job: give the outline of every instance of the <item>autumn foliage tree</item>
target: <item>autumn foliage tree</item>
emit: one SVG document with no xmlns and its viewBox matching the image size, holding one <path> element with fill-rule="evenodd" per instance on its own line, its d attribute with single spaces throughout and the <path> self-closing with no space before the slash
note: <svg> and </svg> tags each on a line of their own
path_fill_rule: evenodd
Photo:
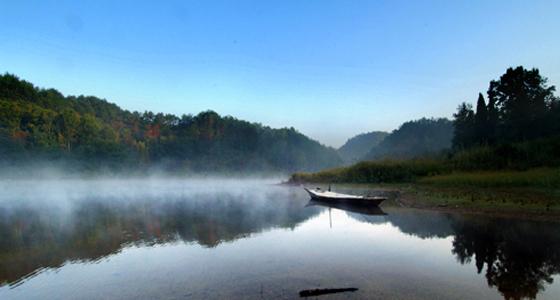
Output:
<svg viewBox="0 0 560 300">
<path fill-rule="evenodd" d="M 20 163 L 32 160 L 64 161 L 94 169 L 102 166 L 112 168 L 139 168 L 155 166 L 175 170 L 208 171 L 236 170 L 289 172 L 299 170 L 314 170 L 339 165 L 341 161 L 336 151 L 306 137 L 293 129 L 274 129 L 258 124 L 246 122 L 228 116 L 224 117 L 212 111 L 203 112 L 195 116 L 189 115 L 178 116 L 147 111 L 143 113 L 127 111 L 105 100 L 90 96 L 65 96 L 54 89 L 42 89 L 11 74 L 0 75 L 0 163 Z"/>
</svg>

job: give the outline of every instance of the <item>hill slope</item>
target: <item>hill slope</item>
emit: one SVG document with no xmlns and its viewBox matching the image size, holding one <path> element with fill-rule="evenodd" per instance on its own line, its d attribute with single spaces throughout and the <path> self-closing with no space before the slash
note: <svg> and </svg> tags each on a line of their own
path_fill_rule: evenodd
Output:
<svg viewBox="0 0 560 300">
<path fill-rule="evenodd" d="M 387 132 L 378 131 L 374 131 L 368 133 L 360 134 L 348 139 L 346 143 L 338 149 L 338 152 L 345 163 L 353 163 L 357 161 L 366 155 L 371 149 L 379 144 L 388 134 Z"/>
<path fill-rule="evenodd" d="M 141 168 L 156 166 L 169 170 L 216 171 L 262 171 L 289 172 L 299 170 L 317 170 L 338 165 L 342 162 L 335 149 L 326 147 L 291 128 L 276 129 L 207 111 L 194 116 L 188 115 L 177 116 L 169 114 L 147 112 L 141 113 L 124 110 L 114 104 L 92 96 L 64 96 L 55 89 L 42 89 L 13 75 L 6 74 L 0 77 L 0 162 L 16 165 L 35 160 L 71 163 L 79 168 L 94 169 L 102 167 L 112 169 Z"/>
<path fill-rule="evenodd" d="M 423 118 L 418 120 L 403 123 L 399 128 L 387 136 L 384 140 L 374 147 L 362 158 L 366 160 L 371 160 L 387 158 L 401 159 L 427 155 L 437 153 L 450 148 L 453 136 L 453 122 L 445 118 L 435 119 L 429 119 Z"/>
</svg>

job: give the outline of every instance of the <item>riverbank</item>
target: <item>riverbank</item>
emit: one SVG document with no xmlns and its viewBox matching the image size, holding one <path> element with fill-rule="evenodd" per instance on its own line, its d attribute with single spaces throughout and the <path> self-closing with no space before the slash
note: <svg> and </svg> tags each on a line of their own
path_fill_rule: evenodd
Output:
<svg viewBox="0 0 560 300">
<path fill-rule="evenodd" d="M 560 221 L 560 196 L 556 190 L 522 187 L 497 188 L 491 187 L 478 188 L 466 187 L 443 187 L 419 183 L 406 185 L 394 186 L 392 192 L 394 201 L 399 205 L 411 208 L 434 210 L 474 214 L 482 214 L 495 216 L 556 221 Z"/>
<path fill-rule="evenodd" d="M 560 221 L 560 169 L 552 168 L 541 168 L 522 171 L 506 171 L 460 172 L 431 176 L 424 176 L 408 182 L 394 183 L 366 183 L 336 182 L 333 187 L 337 190 L 353 193 L 370 193 L 374 191 L 379 194 L 384 194 L 400 206 L 413 208 L 466 213 L 485 214 L 499 216 L 532 219 Z M 331 183 L 326 177 L 324 181 L 301 181 L 293 183 L 308 185 L 327 185 Z"/>
</svg>

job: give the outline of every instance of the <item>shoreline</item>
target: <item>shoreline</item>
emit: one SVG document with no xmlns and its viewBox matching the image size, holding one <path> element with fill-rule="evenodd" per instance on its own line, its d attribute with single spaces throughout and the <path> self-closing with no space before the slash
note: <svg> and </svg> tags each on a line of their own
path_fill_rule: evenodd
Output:
<svg viewBox="0 0 560 300">
<path fill-rule="evenodd" d="M 483 216 L 553 222 L 560 222 L 560 200 L 555 191 L 530 188 L 480 188 L 456 186 L 452 187 L 443 187 L 416 183 L 400 184 L 371 184 L 337 183 L 331 185 L 335 188 L 353 193 L 357 191 L 371 192 L 388 197 L 390 201 L 401 207 L 415 209 L 435 211 L 458 214 L 479 215 Z M 328 186 L 328 183 L 280 183 L 289 186 L 303 186 L 307 185 Z M 385 207 L 382 203 L 381 208 Z"/>
<path fill-rule="evenodd" d="M 556 211 L 536 210 L 524 210 L 520 207 L 504 210 L 497 208 L 490 209 L 473 206 L 467 207 L 456 205 L 451 205 L 443 203 L 431 205 L 421 200 L 415 199 L 406 193 L 396 190 L 400 194 L 392 200 L 402 207 L 406 208 L 431 211 L 435 211 L 454 214 L 475 215 L 480 216 L 517 219 L 535 221 L 560 222 L 560 212 Z"/>
</svg>

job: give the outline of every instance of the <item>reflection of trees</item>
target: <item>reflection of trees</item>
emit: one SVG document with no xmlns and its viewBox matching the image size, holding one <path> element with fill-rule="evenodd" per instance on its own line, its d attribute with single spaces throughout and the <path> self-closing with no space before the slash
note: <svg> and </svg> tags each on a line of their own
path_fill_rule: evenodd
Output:
<svg viewBox="0 0 560 300">
<path fill-rule="evenodd" d="M 519 221 L 504 219 L 491 219 L 478 216 L 470 217 L 433 212 L 396 209 L 386 209 L 387 216 L 378 217 L 373 223 L 383 222 L 383 219 L 398 227 L 404 233 L 409 234 L 422 238 L 430 238 L 454 236 L 452 252 L 462 265 L 474 261 L 479 274 L 485 269 L 485 274 L 489 287 L 495 287 L 507 299 L 535 298 L 539 291 L 544 290 L 546 284 L 551 284 L 553 275 L 560 273 L 560 232 L 555 224 L 541 222 Z M 348 214 L 357 220 L 369 222 L 368 220 Z"/>
<path fill-rule="evenodd" d="M 279 227 L 290 228 L 318 213 L 321 207 L 303 207 L 307 203 L 292 195 L 268 195 L 262 199 L 257 199 L 225 193 L 220 196 L 204 196 L 188 199 L 153 199 L 126 201 L 117 199 L 91 200 L 78 203 L 66 212 L 46 208 L 40 209 L 22 206 L 9 209 L 0 209 L 0 284 L 13 283 L 43 267 L 58 267 L 68 261 L 94 261 L 119 251 L 127 245 L 148 245 L 180 241 L 195 242 L 207 247 L 214 247 L 220 243 L 239 239 L 256 232 Z M 452 252 L 461 264 L 473 262 L 479 273 L 484 273 L 489 286 L 494 287 L 507 299 L 533 298 L 551 282 L 553 275 L 560 273 L 560 232 L 555 224 L 476 217 L 469 217 L 429 212 L 386 208 L 387 216 L 359 215 L 355 210 L 348 215 L 357 220 L 374 223 L 389 222 L 405 233 L 424 238 L 432 238 L 454 236 Z"/>
<path fill-rule="evenodd" d="M 401 232 L 422 238 L 444 238 L 454 234 L 450 225 L 450 218 L 448 215 L 430 211 L 408 210 L 387 208 L 383 210 L 388 215 L 380 216 L 370 216 L 362 214 L 350 212 L 347 212 L 348 216 L 356 220 L 373 224 L 380 224 L 388 222 L 394 226 L 398 227 Z"/>
<path fill-rule="evenodd" d="M 119 251 L 127 245 L 141 244 L 146 245 L 178 241 L 195 242 L 208 247 L 213 247 L 222 242 L 238 239 L 253 233 L 277 227 L 291 228 L 319 212 L 319 208 L 303 209 L 304 201 L 272 196 L 266 199 L 253 200 L 226 195 L 222 197 L 205 197 L 201 199 L 141 201 L 85 201 L 78 204 L 67 214 L 51 209 L 37 209 L 26 207 L 0 210 L 0 285 L 17 281 L 40 268 L 47 267 L 59 267 L 67 261 L 83 260 L 88 261 L 97 260 Z"/>
<path fill-rule="evenodd" d="M 410 210 L 397 210 L 393 212 L 389 211 L 388 212 L 387 220 L 392 224 L 397 227 L 404 233 L 409 234 L 423 238 L 444 238 L 453 234 L 453 232 L 450 226 L 450 216 L 448 215 L 430 211 Z"/>
<path fill-rule="evenodd" d="M 453 224 L 456 234 L 453 244 L 453 252 L 461 263 L 465 263 L 474 259 L 479 274 L 486 266 L 486 278 L 489 286 L 497 288 L 505 299 L 535 298 L 538 292 L 544 290 L 544 285 L 552 283 L 552 276 L 560 272 L 560 233 L 552 225 L 544 223 L 522 222 L 513 222 L 505 220 L 458 219 Z"/>
</svg>

